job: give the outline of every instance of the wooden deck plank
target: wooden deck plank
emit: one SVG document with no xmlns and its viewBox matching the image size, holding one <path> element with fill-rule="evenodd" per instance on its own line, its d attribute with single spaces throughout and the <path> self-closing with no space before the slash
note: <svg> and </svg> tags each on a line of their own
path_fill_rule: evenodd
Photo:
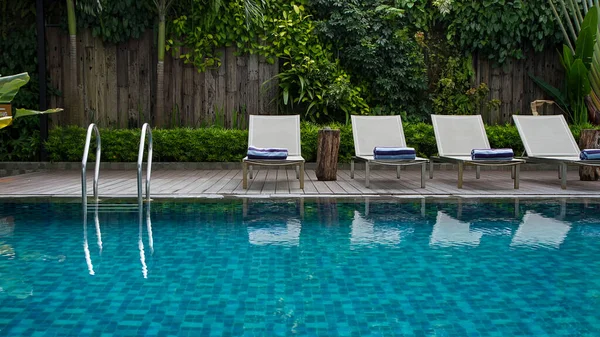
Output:
<svg viewBox="0 0 600 337">
<path fill-rule="evenodd" d="M 600 181 L 595 182 L 579 181 L 577 171 L 568 171 L 568 190 L 561 190 L 556 170 L 542 171 L 521 171 L 521 185 L 519 190 L 514 190 L 509 170 L 498 171 L 482 170 L 481 179 L 475 179 L 475 170 L 465 170 L 464 189 L 457 189 L 457 172 L 453 170 L 440 170 L 435 172 L 434 180 L 427 178 L 425 189 L 420 188 L 420 170 L 403 170 L 398 180 L 394 170 L 372 170 L 371 188 L 364 187 L 364 171 L 355 171 L 355 179 L 350 179 L 348 170 L 339 170 L 337 181 L 317 181 L 314 170 L 306 170 L 305 175 L 305 189 L 301 190 L 293 169 L 272 169 L 264 168 L 256 171 L 254 179 L 249 179 L 249 188 L 245 191 L 241 186 L 241 170 L 156 170 L 152 175 L 151 195 L 166 197 L 175 196 L 179 197 L 194 196 L 201 194 L 238 195 L 267 195 L 286 194 L 315 196 L 322 195 L 361 195 L 365 196 L 390 195 L 434 196 L 439 195 L 476 197 L 481 196 L 524 196 L 539 195 L 551 197 L 579 196 L 600 197 Z M 51 170 L 0 178 L 0 196 L 59 196 L 78 197 L 81 193 L 80 170 Z M 100 197 L 123 196 L 134 197 L 137 193 L 137 183 L 135 170 L 106 170 L 100 172 L 99 191 Z M 93 182 L 93 170 L 89 170 L 87 177 L 88 196 L 92 194 Z"/>
<path fill-rule="evenodd" d="M 268 170 L 264 169 L 260 170 L 255 170 L 254 174 L 254 178 L 248 180 L 248 189 L 247 189 L 245 194 L 250 194 L 254 195 L 261 194 L 264 184 L 265 184 L 266 174 Z"/>
</svg>

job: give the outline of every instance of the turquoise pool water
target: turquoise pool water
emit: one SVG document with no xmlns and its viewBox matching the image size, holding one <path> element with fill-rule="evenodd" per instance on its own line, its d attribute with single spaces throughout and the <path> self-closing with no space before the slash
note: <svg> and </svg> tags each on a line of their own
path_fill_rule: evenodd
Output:
<svg viewBox="0 0 600 337">
<path fill-rule="evenodd" d="M 209 203 L 153 203 L 149 218 L 144 211 L 140 227 L 139 214 L 118 212 L 99 213 L 97 223 L 93 212 L 89 213 L 85 228 L 79 204 L 41 203 L 0 203 L 0 336 L 461 336 L 599 336 L 600 328 L 600 207 L 597 203 L 519 202 L 424 202 L 284 201 L 239 200 Z"/>
</svg>

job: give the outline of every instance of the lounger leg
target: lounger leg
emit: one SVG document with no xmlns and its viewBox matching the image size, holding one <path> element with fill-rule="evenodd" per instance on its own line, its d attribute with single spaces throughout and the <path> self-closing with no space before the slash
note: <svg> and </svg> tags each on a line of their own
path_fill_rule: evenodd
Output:
<svg viewBox="0 0 600 337">
<path fill-rule="evenodd" d="M 558 179 L 562 179 L 561 173 L 562 167 L 560 164 L 558 167 Z"/>
<path fill-rule="evenodd" d="M 295 166 L 296 178 L 297 179 L 299 179 L 299 166 Z"/>
<path fill-rule="evenodd" d="M 432 179 L 433 179 L 433 172 L 434 164 L 433 160 L 430 160 L 429 165 L 429 178 Z"/>
<path fill-rule="evenodd" d="M 515 167 L 517 166 L 512 166 L 511 169 L 511 179 L 513 179 L 514 181 L 515 177 Z"/>
<path fill-rule="evenodd" d="M 463 182 L 463 176 L 464 164 L 463 162 L 459 162 L 458 165 L 458 182 L 457 186 L 460 190 L 462 188 Z"/>
<path fill-rule="evenodd" d="M 368 188 L 369 188 L 369 182 L 370 168 L 369 163 L 367 160 L 365 163 L 365 187 Z"/>
<path fill-rule="evenodd" d="M 425 188 L 425 184 L 426 170 L 426 163 L 422 163 L 421 166 L 421 188 Z"/>
<path fill-rule="evenodd" d="M 248 165 L 249 167 L 249 178 L 252 179 L 253 179 L 253 172 L 252 165 Z"/>
<path fill-rule="evenodd" d="M 560 164 L 561 182 L 561 189 L 566 189 L 567 185 L 567 167 L 566 163 L 562 163 Z"/>
<path fill-rule="evenodd" d="M 481 168 L 480 166 L 476 166 L 476 179 L 480 179 L 480 174 Z"/>
<path fill-rule="evenodd" d="M 397 173 L 396 171 L 397 175 L 397 179 L 400 179 L 400 171 L 401 167 L 399 166 L 398 165 L 396 169 Z"/>
<path fill-rule="evenodd" d="M 519 189 L 519 179 L 520 165 L 515 165 L 514 168 L 514 189 Z"/>
<path fill-rule="evenodd" d="M 300 189 L 304 189 L 304 185 L 305 167 L 304 163 L 303 161 L 300 165 L 300 170 L 299 174 L 300 174 L 299 178 L 300 182 Z"/>
<path fill-rule="evenodd" d="M 351 167 L 350 178 L 353 179 L 354 179 L 354 159 L 351 159 L 351 165 L 350 169 Z"/>
<path fill-rule="evenodd" d="M 248 185 L 247 177 L 248 165 L 246 163 L 242 163 L 243 183 L 243 189 L 247 189 L 248 188 L 247 184 Z"/>
</svg>

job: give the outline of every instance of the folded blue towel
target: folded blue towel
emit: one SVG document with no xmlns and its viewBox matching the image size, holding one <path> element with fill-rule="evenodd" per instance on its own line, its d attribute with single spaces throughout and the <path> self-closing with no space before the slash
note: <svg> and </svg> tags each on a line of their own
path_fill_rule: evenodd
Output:
<svg viewBox="0 0 600 337">
<path fill-rule="evenodd" d="M 600 149 L 585 149 L 581 151 L 580 155 L 580 159 L 583 160 L 599 160 L 600 158 Z"/>
<path fill-rule="evenodd" d="M 404 147 L 375 147 L 373 153 L 374 151 L 374 159 L 379 160 L 414 160 L 416 157 L 416 152 L 414 148 Z"/>
<path fill-rule="evenodd" d="M 503 161 L 512 160 L 514 156 L 513 150 L 509 148 L 503 148 L 499 149 L 473 149 L 471 153 L 472 160 L 492 160 Z"/>
<path fill-rule="evenodd" d="M 417 157 L 416 156 L 415 154 L 410 155 L 381 155 L 375 154 L 374 157 L 374 159 L 379 160 L 413 160 Z"/>
<path fill-rule="evenodd" d="M 265 159 L 282 160 L 287 159 L 288 154 L 288 150 L 284 148 L 260 148 L 249 146 L 247 154 L 248 159 Z"/>
</svg>

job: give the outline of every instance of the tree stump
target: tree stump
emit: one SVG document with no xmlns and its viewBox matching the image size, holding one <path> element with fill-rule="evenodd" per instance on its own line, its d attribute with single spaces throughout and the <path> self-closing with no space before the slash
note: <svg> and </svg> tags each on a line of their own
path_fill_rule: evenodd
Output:
<svg viewBox="0 0 600 337">
<path fill-rule="evenodd" d="M 581 131 L 579 142 L 580 149 L 596 149 L 600 148 L 600 130 L 586 129 Z M 588 166 L 580 166 L 579 169 L 580 181 L 595 181 L 599 179 L 600 175 L 600 168 Z"/>
<path fill-rule="evenodd" d="M 319 130 L 318 135 L 317 164 L 316 176 L 319 181 L 333 181 L 337 180 L 337 171 L 338 153 L 340 142 L 340 130 L 334 130 L 328 128 Z"/>
</svg>

